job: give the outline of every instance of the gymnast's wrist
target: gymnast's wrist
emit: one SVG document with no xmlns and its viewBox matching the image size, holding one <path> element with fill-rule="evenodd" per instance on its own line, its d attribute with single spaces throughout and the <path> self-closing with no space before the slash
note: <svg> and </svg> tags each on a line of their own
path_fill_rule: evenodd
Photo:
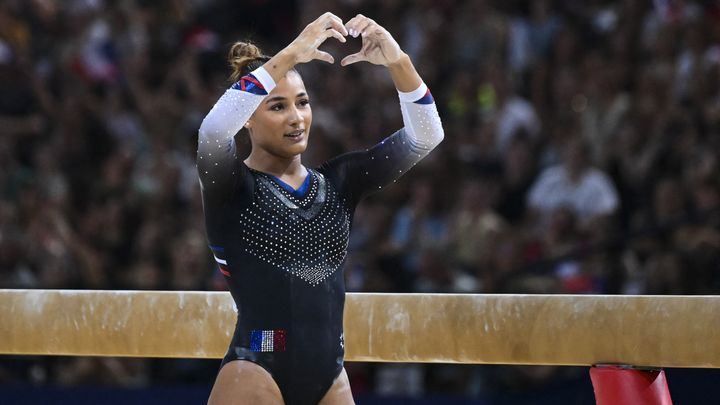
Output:
<svg viewBox="0 0 720 405">
<path fill-rule="evenodd" d="M 267 62 L 263 65 L 265 69 L 276 83 L 282 79 L 288 71 L 292 69 L 297 63 L 297 53 L 293 51 L 291 44 L 275 55 Z"/>
<path fill-rule="evenodd" d="M 394 61 L 387 64 L 386 67 L 391 70 L 399 70 L 397 71 L 407 70 L 412 67 L 412 63 L 408 54 L 402 52 L 400 56 Z"/>
<path fill-rule="evenodd" d="M 276 56 L 283 64 L 287 65 L 289 70 L 295 66 L 295 65 L 299 63 L 298 53 L 295 50 L 294 44 L 291 44 L 286 47 L 277 53 Z"/>
<path fill-rule="evenodd" d="M 415 90 L 421 85 L 422 81 L 410 59 L 407 54 L 403 54 L 399 61 L 388 66 L 390 74 L 397 90 L 403 92 L 410 92 Z"/>
</svg>

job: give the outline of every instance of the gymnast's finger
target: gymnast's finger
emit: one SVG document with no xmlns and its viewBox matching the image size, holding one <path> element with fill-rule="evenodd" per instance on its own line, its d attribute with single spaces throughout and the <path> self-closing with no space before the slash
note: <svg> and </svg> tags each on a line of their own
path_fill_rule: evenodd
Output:
<svg viewBox="0 0 720 405">
<path fill-rule="evenodd" d="M 325 39 L 332 37 L 336 38 L 340 42 L 344 43 L 346 42 L 346 38 L 345 37 L 342 33 L 337 30 L 333 28 L 329 28 L 324 31 Z"/>
<path fill-rule="evenodd" d="M 367 60 L 365 57 L 364 53 L 360 52 L 353 54 L 347 56 L 341 60 L 341 66 L 346 66 L 355 63 Z"/>
<path fill-rule="evenodd" d="M 313 55 L 313 59 L 315 59 L 327 62 L 333 65 L 334 61 L 334 60 L 333 56 L 326 52 L 318 50 L 316 50 Z"/>
<path fill-rule="evenodd" d="M 325 29 L 334 29 L 338 31 L 341 35 L 346 36 L 348 35 L 348 31 L 340 18 L 331 13 L 327 13 L 330 15 L 325 23 Z"/>
<path fill-rule="evenodd" d="M 346 25 L 349 33 L 354 37 L 356 37 L 366 30 L 368 26 L 374 23 L 374 21 L 360 14 L 359 14 L 348 22 Z"/>
</svg>

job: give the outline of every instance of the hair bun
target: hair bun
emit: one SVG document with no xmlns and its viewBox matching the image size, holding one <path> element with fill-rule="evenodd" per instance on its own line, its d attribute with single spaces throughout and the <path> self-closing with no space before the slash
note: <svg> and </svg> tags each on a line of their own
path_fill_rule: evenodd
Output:
<svg viewBox="0 0 720 405">
<path fill-rule="evenodd" d="M 245 57 L 254 59 L 262 56 L 261 50 L 254 44 L 247 42 L 237 42 L 230 48 L 230 58 L 240 58 Z"/>
<path fill-rule="evenodd" d="M 255 61 L 261 60 L 263 62 L 270 58 L 264 55 L 258 47 L 252 43 L 239 41 L 234 44 L 231 48 L 228 55 L 228 61 L 232 67 L 231 81 L 234 82 L 238 80 L 252 70 L 250 65 Z"/>
</svg>

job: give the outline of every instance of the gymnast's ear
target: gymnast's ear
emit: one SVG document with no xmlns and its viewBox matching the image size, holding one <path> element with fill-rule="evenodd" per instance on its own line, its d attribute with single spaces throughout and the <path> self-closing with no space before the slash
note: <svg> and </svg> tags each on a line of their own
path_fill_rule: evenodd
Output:
<svg viewBox="0 0 720 405">
<path fill-rule="evenodd" d="M 248 129 L 251 128 L 252 125 L 250 120 L 248 120 L 243 126 L 243 127 Z"/>
</svg>

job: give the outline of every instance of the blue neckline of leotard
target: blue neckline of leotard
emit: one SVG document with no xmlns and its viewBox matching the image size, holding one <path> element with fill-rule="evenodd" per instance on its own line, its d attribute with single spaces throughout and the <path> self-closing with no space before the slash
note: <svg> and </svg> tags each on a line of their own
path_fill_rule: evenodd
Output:
<svg viewBox="0 0 720 405">
<path fill-rule="evenodd" d="M 305 179 L 301 185 L 298 189 L 294 189 L 293 187 L 274 175 L 268 173 L 268 175 L 274 179 L 277 183 L 294 196 L 299 198 L 304 196 L 309 188 L 311 176 L 311 171 L 310 173 L 309 169 Z"/>
</svg>

